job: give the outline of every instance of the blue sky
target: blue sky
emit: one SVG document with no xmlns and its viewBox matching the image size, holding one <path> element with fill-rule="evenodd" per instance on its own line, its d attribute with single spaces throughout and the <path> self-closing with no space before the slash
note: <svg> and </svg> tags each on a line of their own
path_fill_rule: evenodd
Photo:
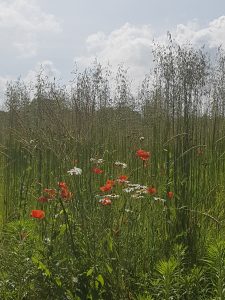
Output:
<svg viewBox="0 0 225 300">
<path fill-rule="evenodd" d="M 183 1 L 173 0 L 168 1 L 156 0 L 71 0 L 0 0 L 0 99 L 1 104 L 5 86 L 7 81 L 14 80 L 20 76 L 26 81 L 34 80 L 36 74 L 42 65 L 49 76 L 55 76 L 65 81 L 70 80 L 74 62 L 82 69 L 90 65 L 96 57 L 104 64 L 109 62 L 115 69 L 121 63 L 128 67 L 133 80 L 140 81 L 152 66 L 152 59 L 151 52 L 153 45 L 153 39 L 160 43 L 165 42 L 167 29 L 171 32 L 174 38 L 181 44 L 188 41 L 197 46 L 204 44 L 209 48 L 215 48 L 221 45 L 225 48 L 225 1 L 219 0 L 210 1 L 196 0 Z"/>
</svg>

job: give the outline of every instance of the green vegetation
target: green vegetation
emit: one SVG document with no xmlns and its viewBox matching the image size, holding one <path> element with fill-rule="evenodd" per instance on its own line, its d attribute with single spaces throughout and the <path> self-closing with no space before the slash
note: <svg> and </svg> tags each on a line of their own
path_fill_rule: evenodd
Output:
<svg viewBox="0 0 225 300">
<path fill-rule="evenodd" d="M 41 299 L 52 300 L 107 299 L 170 300 L 174 299 L 195 300 L 225 299 L 225 200 L 225 54 L 219 49 L 216 58 L 210 59 L 203 49 L 197 50 L 189 46 L 181 48 L 171 42 L 165 47 L 156 47 L 154 54 L 155 66 L 151 76 L 145 78 L 136 98 L 132 95 L 125 71 L 119 68 L 115 85 L 110 80 L 109 74 L 98 64 L 75 77 L 70 90 L 39 75 L 34 91 L 30 92 L 27 86 L 21 81 L 9 84 L 7 91 L 7 112 L 0 112 L 0 206 L 1 210 L 0 253 L 0 300 L 32 300 Z M 68 171 L 75 167 L 82 169 L 82 174 L 70 175 Z M 128 166 L 119 165 L 114 162 L 125 162 Z M 44 211 L 39 216 L 34 210 Z M 140 149 L 147 152 L 138 155 Z"/>
</svg>

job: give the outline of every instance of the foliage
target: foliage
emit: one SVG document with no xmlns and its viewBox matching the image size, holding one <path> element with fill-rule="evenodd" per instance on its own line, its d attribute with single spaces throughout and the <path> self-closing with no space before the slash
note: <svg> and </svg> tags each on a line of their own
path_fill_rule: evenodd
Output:
<svg viewBox="0 0 225 300">
<path fill-rule="evenodd" d="M 166 47 L 156 46 L 154 51 L 155 65 L 152 76 L 146 77 L 137 95 L 133 97 L 125 70 L 119 68 L 115 82 L 111 82 L 109 70 L 105 70 L 98 64 L 75 77 L 69 89 L 48 80 L 40 74 L 37 79 L 34 91 L 30 94 L 27 86 L 20 80 L 9 85 L 7 91 L 7 112 L 1 112 L 0 133 L 0 206 L 1 210 L 0 263 L 0 299 L 26 300 L 41 299 L 77 300 L 82 299 L 137 299 L 142 300 L 171 299 L 224 299 L 225 265 L 224 227 L 225 133 L 224 53 L 220 50 L 212 63 L 203 49 L 196 50 L 190 46 L 179 47 L 170 40 Z"/>
</svg>

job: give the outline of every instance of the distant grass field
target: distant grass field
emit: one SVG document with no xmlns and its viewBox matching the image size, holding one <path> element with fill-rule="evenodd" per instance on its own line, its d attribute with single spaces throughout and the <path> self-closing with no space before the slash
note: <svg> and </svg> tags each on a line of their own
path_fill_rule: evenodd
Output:
<svg viewBox="0 0 225 300">
<path fill-rule="evenodd" d="M 225 298 L 225 242 L 224 238 L 225 194 L 225 76 L 224 53 L 219 50 L 216 59 L 212 60 L 201 50 L 185 47 L 181 48 L 170 42 L 166 48 L 156 48 L 154 55 L 155 59 L 154 80 L 147 76 L 136 97 L 131 94 L 125 71 L 119 69 L 114 90 L 110 88 L 112 82 L 100 65 L 77 75 L 69 91 L 55 82 L 50 82 L 39 74 L 35 87 L 34 96 L 31 100 L 28 88 L 20 81 L 9 84 L 7 92 L 7 112 L 1 112 L 0 131 L 0 218 L 1 227 L 0 242 L 0 299 L 24 300 L 41 299 L 52 300 L 107 299 L 136 299 L 140 300 L 161 299 L 208 300 Z"/>
</svg>

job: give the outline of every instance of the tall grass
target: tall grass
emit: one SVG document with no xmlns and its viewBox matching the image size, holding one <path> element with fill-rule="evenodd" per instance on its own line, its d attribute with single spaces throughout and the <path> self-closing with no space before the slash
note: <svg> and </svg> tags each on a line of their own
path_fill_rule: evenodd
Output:
<svg viewBox="0 0 225 300">
<path fill-rule="evenodd" d="M 112 91 L 110 78 L 98 64 L 93 68 L 75 76 L 70 90 L 39 75 L 31 98 L 27 87 L 20 81 L 10 84 L 7 91 L 7 112 L 1 120 L 1 165 L 0 174 L 3 178 L 1 188 L 3 226 L 1 240 L 0 294 L 3 299 L 201 299 L 223 299 L 224 262 L 222 242 L 224 233 L 224 190 L 225 168 L 224 162 L 225 144 L 224 54 L 220 49 L 215 60 L 211 60 L 203 49 L 196 50 L 189 46 L 182 48 L 170 41 L 168 46 L 154 48 L 155 65 L 152 76 L 146 77 L 136 97 L 132 95 L 125 71 L 120 68 Z M 132 194 L 123 192 L 121 184 L 114 187 L 114 192 L 119 195 L 119 199 L 114 199 L 112 205 L 104 207 L 98 203 L 99 188 L 108 179 L 115 179 L 124 173 L 128 176 L 130 182 L 156 187 L 158 200 L 147 194 L 141 199 L 132 198 Z M 37 202 L 38 197 L 42 195 L 44 188 L 58 188 L 57 183 L 65 180 L 73 194 L 72 201 L 65 202 L 60 199 L 43 204 Z M 104 158 L 104 173 L 100 175 L 93 174 L 90 158 Z M 31 210 L 37 208 L 45 210 L 46 218 L 42 220 L 32 220 L 29 215 Z M 146 164 L 135 155 L 138 149 L 151 151 L 151 157 Z M 83 170 L 82 176 L 71 176 L 66 173 L 75 165 Z M 128 163 L 128 168 L 123 170 L 115 167 L 115 161 Z M 166 194 L 170 191 L 174 191 L 174 198 L 170 200 Z"/>
</svg>

